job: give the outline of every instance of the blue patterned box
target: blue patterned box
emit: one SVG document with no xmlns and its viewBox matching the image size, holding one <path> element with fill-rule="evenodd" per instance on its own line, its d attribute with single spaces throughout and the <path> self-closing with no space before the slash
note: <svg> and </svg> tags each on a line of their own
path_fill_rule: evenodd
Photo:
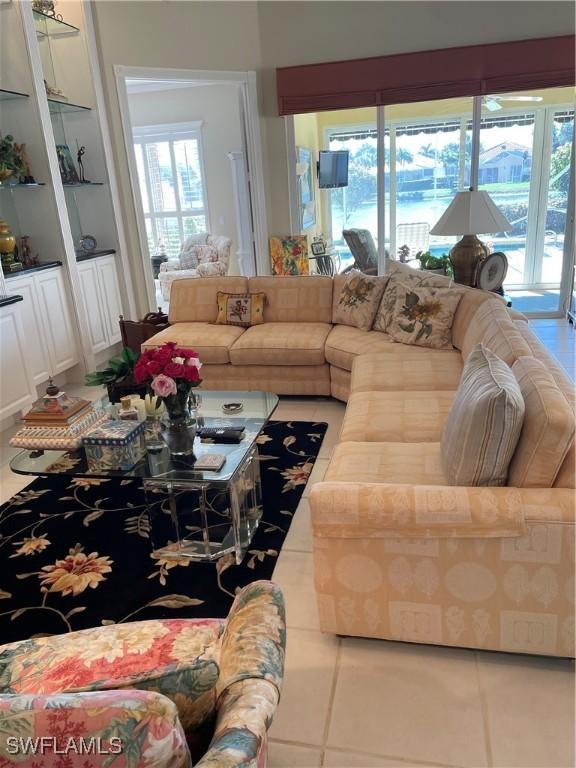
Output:
<svg viewBox="0 0 576 768">
<path fill-rule="evenodd" d="M 85 450 L 90 471 L 99 472 L 107 470 L 129 470 L 144 456 L 145 450 L 144 430 L 146 426 L 144 422 L 114 420 L 99 426 L 83 435 L 82 442 Z"/>
</svg>

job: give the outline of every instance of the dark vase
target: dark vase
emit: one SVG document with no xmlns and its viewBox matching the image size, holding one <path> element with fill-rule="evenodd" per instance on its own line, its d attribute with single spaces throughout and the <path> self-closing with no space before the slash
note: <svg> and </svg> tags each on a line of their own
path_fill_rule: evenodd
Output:
<svg viewBox="0 0 576 768">
<path fill-rule="evenodd" d="M 189 382 L 181 382 L 177 383 L 177 393 L 162 398 L 166 411 L 162 418 L 161 427 L 162 437 L 172 456 L 194 457 L 194 442 L 197 427 L 195 417 L 191 414 L 189 406 L 190 393 L 192 388 Z"/>
</svg>

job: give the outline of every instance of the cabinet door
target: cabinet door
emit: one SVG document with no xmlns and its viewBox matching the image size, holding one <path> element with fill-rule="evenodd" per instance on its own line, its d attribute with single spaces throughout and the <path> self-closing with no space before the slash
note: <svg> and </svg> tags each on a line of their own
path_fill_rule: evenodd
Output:
<svg viewBox="0 0 576 768">
<path fill-rule="evenodd" d="M 104 257 L 96 260 L 101 294 L 104 307 L 109 344 L 115 344 L 121 340 L 121 336 L 118 319 L 122 312 L 122 306 L 115 261 L 114 257 Z"/>
<path fill-rule="evenodd" d="M 34 399 L 33 387 L 27 367 L 30 351 L 19 311 L 22 302 L 0 308 L 0 346 L 2 362 L 0 366 L 0 420 L 12 415 L 29 407 Z"/>
<path fill-rule="evenodd" d="M 78 362 L 77 350 L 74 336 L 72 318 L 63 276 L 60 268 L 44 272 L 36 273 L 35 278 L 37 287 L 39 303 L 48 340 L 48 352 L 52 369 L 51 374 L 63 372 Z"/>
<path fill-rule="evenodd" d="M 36 287 L 33 274 L 26 277 L 11 278 L 9 284 L 10 292 L 22 296 L 23 300 L 18 306 L 26 341 L 28 368 L 35 385 L 39 384 L 47 380 L 51 373 L 50 362 L 47 349 L 47 343 L 44 332 L 44 322 L 37 295 Z"/>
<path fill-rule="evenodd" d="M 82 298 L 86 312 L 92 350 L 94 355 L 109 346 L 105 314 L 106 310 L 102 298 L 98 278 L 96 261 L 88 261 L 78 264 L 78 269 Z"/>
</svg>

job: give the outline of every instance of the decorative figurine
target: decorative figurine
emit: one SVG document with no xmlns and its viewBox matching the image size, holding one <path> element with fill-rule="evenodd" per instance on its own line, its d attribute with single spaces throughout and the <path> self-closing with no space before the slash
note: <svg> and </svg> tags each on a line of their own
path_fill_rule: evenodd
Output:
<svg viewBox="0 0 576 768">
<path fill-rule="evenodd" d="M 22 263 L 15 261 L 14 252 L 16 248 L 16 237 L 11 233 L 7 221 L 0 221 L 0 252 L 2 268 L 4 272 L 11 273 L 22 269 Z"/>
<path fill-rule="evenodd" d="M 57 144 L 56 147 L 62 183 L 69 185 L 79 184 L 79 178 L 73 163 L 72 157 L 68 145 L 64 144 Z"/>
<path fill-rule="evenodd" d="M 54 0 L 33 0 L 32 4 L 33 10 L 43 14 L 50 17 L 57 19 L 59 21 L 63 21 L 63 17 L 62 14 L 56 14 L 54 3 Z"/>
<path fill-rule="evenodd" d="M 34 261 L 29 243 L 29 236 L 21 236 L 19 244 L 19 260 L 23 263 L 24 267 L 30 267 L 34 265 Z"/>
<path fill-rule="evenodd" d="M 83 161 L 83 157 L 86 150 L 84 145 L 80 146 L 79 145 L 78 141 L 76 141 L 78 149 L 77 154 L 77 160 L 79 171 L 79 177 L 80 183 L 87 184 L 91 182 L 85 178 L 85 175 Z"/>
<path fill-rule="evenodd" d="M 20 174 L 19 184 L 34 184 L 36 183 L 35 179 L 31 173 L 30 166 L 26 150 L 26 144 L 24 143 L 19 144 L 14 142 L 14 149 L 20 161 L 22 170 Z"/>
<path fill-rule="evenodd" d="M 68 101 L 68 97 L 65 96 L 61 90 L 54 86 L 50 86 L 44 78 L 44 84 L 46 92 L 47 97 L 50 98 L 62 101 Z"/>
</svg>

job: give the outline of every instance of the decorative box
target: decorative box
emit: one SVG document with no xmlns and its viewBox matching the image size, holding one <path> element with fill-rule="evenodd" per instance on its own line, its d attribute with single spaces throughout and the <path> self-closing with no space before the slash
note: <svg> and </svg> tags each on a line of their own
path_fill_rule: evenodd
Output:
<svg viewBox="0 0 576 768">
<path fill-rule="evenodd" d="M 90 471 L 99 472 L 109 470 L 129 470 L 144 456 L 145 450 L 144 429 L 145 431 L 145 422 L 123 421 L 114 420 L 99 426 L 83 435 L 82 442 L 85 449 L 88 465 Z"/>
</svg>

